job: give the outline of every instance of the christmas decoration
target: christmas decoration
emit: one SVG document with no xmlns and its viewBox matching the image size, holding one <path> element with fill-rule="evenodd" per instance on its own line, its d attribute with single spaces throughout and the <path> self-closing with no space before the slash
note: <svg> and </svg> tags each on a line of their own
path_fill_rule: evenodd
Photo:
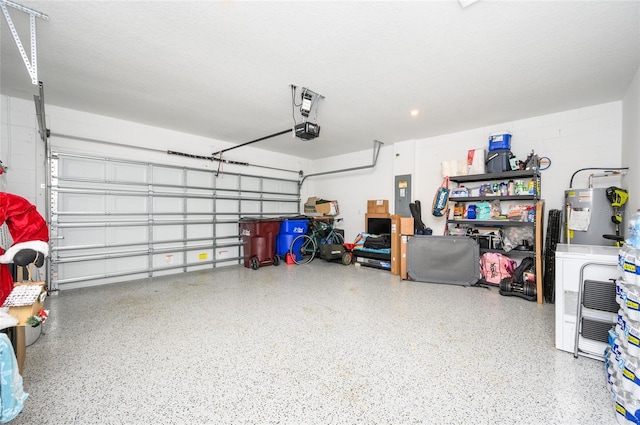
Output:
<svg viewBox="0 0 640 425">
<path fill-rule="evenodd" d="M 23 266 L 32 262 L 39 267 L 43 264 L 45 258 L 49 252 L 49 238 L 47 225 L 45 220 L 37 211 L 35 206 L 22 197 L 4 192 L 0 192 L 0 225 L 5 223 L 13 240 L 13 244 L 5 250 L 0 246 L 0 306 L 13 289 L 13 279 L 7 264 L 12 263 Z"/>
<path fill-rule="evenodd" d="M 48 316 L 49 312 L 49 310 L 40 309 L 37 315 L 30 316 L 27 320 L 27 324 L 32 327 L 36 327 L 45 322 Z"/>
</svg>

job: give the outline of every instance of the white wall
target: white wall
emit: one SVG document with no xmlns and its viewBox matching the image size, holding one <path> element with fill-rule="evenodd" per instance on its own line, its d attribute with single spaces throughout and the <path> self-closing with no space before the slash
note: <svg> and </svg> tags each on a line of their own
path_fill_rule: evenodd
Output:
<svg viewBox="0 0 640 425">
<path fill-rule="evenodd" d="M 506 123 L 435 137 L 382 145 L 376 167 L 367 169 L 307 178 L 302 187 L 302 201 L 311 196 L 338 200 L 348 242 L 364 229 L 364 215 L 368 199 L 388 199 L 393 210 L 394 175 L 413 174 L 413 200 L 420 199 L 423 205 L 423 221 L 439 235 L 442 231 L 445 220 L 431 216 L 430 208 L 434 192 L 442 180 L 440 163 L 445 160 L 465 159 L 468 149 L 486 147 L 488 134 L 508 129 L 513 135 L 512 152 L 523 160 L 531 150 L 552 160 L 551 168 L 543 172 L 542 196 L 547 202 L 546 209 L 561 208 L 564 190 L 568 187 L 571 174 L 582 167 L 620 167 L 624 164 L 633 167 L 626 180 L 632 191 L 630 206 L 635 209 L 640 207 L 637 191 L 640 186 L 638 170 L 632 170 L 638 159 L 638 125 L 639 84 L 637 75 L 624 101 L 624 141 L 623 136 L 623 102 L 614 102 Z M 166 155 L 165 150 L 176 150 L 205 156 L 231 145 L 225 142 L 125 121 L 47 105 L 47 123 L 52 132 L 87 137 L 157 149 L 146 152 L 144 160 L 194 167 L 215 168 L 217 163 Z M 42 166 L 44 159 L 36 148 L 40 145 L 33 102 L 2 96 L 2 140 L 0 144 L 0 159 L 10 168 L 7 176 L 8 190 L 25 197 L 41 207 L 44 194 Z M 373 140 L 370 149 L 355 153 L 335 156 L 314 162 L 295 157 L 271 153 L 254 147 L 246 147 L 227 152 L 226 159 L 292 170 L 302 170 L 307 174 L 371 165 L 373 161 Z M 122 148 L 52 137 L 52 143 L 64 149 L 71 149 L 96 155 L 131 156 L 132 152 Z M 260 168 L 225 166 L 223 170 L 296 179 L 296 174 Z M 586 187 L 589 172 L 576 175 L 573 187 Z M 33 178 L 34 174 L 42 173 L 41 177 Z"/>
<path fill-rule="evenodd" d="M 375 170 L 314 178 L 313 185 L 305 188 L 306 192 L 329 199 L 337 199 L 340 204 L 341 216 L 344 217 L 347 241 L 363 230 L 366 199 L 388 199 L 393 207 L 393 176 L 408 173 L 413 173 L 413 200 L 419 199 L 422 203 L 422 220 L 438 234 L 444 231 L 444 219 L 433 217 L 430 212 L 433 196 L 442 179 L 440 165 L 442 161 L 455 159 L 464 160 L 469 149 L 487 147 L 489 134 L 507 129 L 513 134 L 512 152 L 523 161 L 532 149 L 539 155 L 551 157 L 552 163 L 550 168 L 542 172 L 542 196 L 546 202 L 545 210 L 561 208 L 564 200 L 564 190 L 568 188 L 571 175 L 578 169 L 589 167 L 621 167 L 622 101 L 604 104 L 521 120 L 435 137 L 396 143 L 392 149 L 386 144 Z M 314 163 L 314 171 L 321 171 L 370 162 L 370 152 L 362 152 L 362 156 L 354 154 L 338 156 Z M 575 177 L 573 187 L 587 187 L 589 172 L 581 172 Z"/>
<path fill-rule="evenodd" d="M 627 212 L 632 213 L 640 209 L 640 100 L 640 68 L 639 68 L 622 102 L 623 106 L 622 129 L 622 166 L 629 166 L 629 170 L 623 181 L 626 188 L 628 188 L 630 195 L 627 208 Z M 628 213 L 627 217 L 631 217 Z"/>
<path fill-rule="evenodd" d="M 394 149 L 393 145 L 382 145 L 375 167 L 352 171 L 307 178 L 302 187 L 302 198 L 305 199 L 310 196 L 315 196 L 329 200 L 338 200 L 340 214 L 338 218 L 343 218 L 338 227 L 345 229 L 345 240 L 349 242 L 354 240 L 358 233 L 364 231 L 365 220 L 364 215 L 367 209 L 367 200 L 374 199 L 393 199 L 393 176 L 393 159 Z M 336 156 L 315 161 L 307 174 L 369 166 L 373 164 L 374 157 L 373 142 L 372 140 L 372 148 L 366 151 Z"/>
<path fill-rule="evenodd" d="M 512 134 L 512 151 L 518 159 L 524 160 L 532 150 L 541 156 L 549 157 L 552 163 L 550 168 L 541 172 L 542 178 L 541 198 L 545 200 L 545 216 L 550 209 L 561 209 L 564 202 L 564 190 L 569 188 L 571 174 L 580 169 L 590 167 L 620 167 L 621 141 L 621 102 L 615 102 L 501 124 L 423 140 L 417 144 L 416 157 L 424 161 L 425 167 L 417 167 L 415 180 L 421 183 L 415 194 L 430 204 L 437 185 L 441 182 L 440 162 L 449 159 L 465 159 L 468 148 L 480 148 L 486 145 L 489 134 L 508 129 Z M 444 226 L 444 220 L 423 212 L 423 222 L 440 233 Z M 574 188 L 587 188 L 590 171 L 576 174 L 573 183 Z"/>
<path fill-rule="evenodd" d="M 53 106 L 45 105 L 47 126 L 52 131 L 51 144 L 57 151 L 78 152 L 96 156 L 108 156 L 198 168 L 217 170 L 219 166 L 218 162 L 169 155 L 165 152 L 170 150 L 205 156 L 234 145 L 226 142 L 108 117 Z M 37 205 L 40 212 L 44 214 L 45 204 L 44 147 L 39 137 L 34 102 L 1 95 L 2 114 L 1 125 L 0 159 L 10 169 L 6 175 L 7 191 L 20 195 Z M 293 156 L 273 153 L 249 145 L 226 153 L 222 157 L 227 160 L 250 163 L 250 166 L 223 164 L 219 178 L 224 178 L 224 172 L 230 172 L 298 180 L 298 170 L 309 168 L 311 161 Z M 145 150 L 107 144 L 96 143 L 55 136 L 62 134 L 145 148 Z M 293 171 L 291 172 L 253 166 L 255 165 Z"/>
<path fill-rule="evenodd" d="M 38 207 L 39 212 L 44 215 L 45 201 L 44 203 L 45 190 L 41 185 L 44 181 L 45 156 L 44 147 L 40 140 L 37 128 L 34 102 L 2 96 L 0 100 L 1 107 L 0 112 L 0 159 L 9 170 L 0 178 L 7 191 L 22 196 Z"/>
</svg>

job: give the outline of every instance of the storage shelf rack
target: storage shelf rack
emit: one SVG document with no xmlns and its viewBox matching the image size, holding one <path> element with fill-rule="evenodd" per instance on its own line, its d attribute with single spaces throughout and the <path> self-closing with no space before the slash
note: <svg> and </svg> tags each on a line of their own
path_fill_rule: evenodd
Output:
<svg viewBox="0 0 640 425">
<path fill-rule="evenodd" d="M 447 217 L 447 227 L 451 225 L 463 225 L 476 228 L 533 227 L 534 231 L 532 250 L 512 250 L 507 253 L 503 249 L 481 248 L 481 252 L 494 252 L 521 257 L 528 256 L 533 256 L 535 261 L 537 300 L 541 304 L 543 299 L 542 282 L 542 230 L 543 208 L 544 202 L 540 199 L 541 183 L 540 173 L 538 169 L 521 170 L 482 174 L 457 176 L 449 177 L 450 181 L 460 185 L 466 183 L 533 179 L 537 192 L 533 194 L 509 195 L 501 196 L 489 195 L 460 197 L 460 196 L 450 197 L 448 201 L 469 203 L 474 202 L 492 202 L 496 200 L 503 202 L 525 202 L 535 207 L 535 221 L 518 221 L 505 219 L 501 220 L 497 219 L 490 220 L 458 219 Z"/>
</svg>

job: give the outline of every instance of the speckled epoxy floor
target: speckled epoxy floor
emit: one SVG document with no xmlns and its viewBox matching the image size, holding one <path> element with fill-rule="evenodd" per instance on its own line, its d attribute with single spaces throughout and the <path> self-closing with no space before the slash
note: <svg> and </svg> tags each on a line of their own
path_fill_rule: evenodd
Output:
<svg viewBox="0 0 640 425">
<path fill-rule="evenodd" d="M 602 363 L 554 349 L 554 305 L 539 305 L 513 297 L 501 297 L 497 290 L 405 281 L 380 270 L 316 261 L 307 266 L 284 265 L 265 267 L 255 271 L 239 266 L 105 286 L 63 291 L 47 300 L 50 317 L 44 328 L 45 334 L 27 349 L 23 388 L 30 394 L 22 413 L 11 424 L 433 424 L 616 424 L 615 415 L 606 385 Z"/>
</svg>

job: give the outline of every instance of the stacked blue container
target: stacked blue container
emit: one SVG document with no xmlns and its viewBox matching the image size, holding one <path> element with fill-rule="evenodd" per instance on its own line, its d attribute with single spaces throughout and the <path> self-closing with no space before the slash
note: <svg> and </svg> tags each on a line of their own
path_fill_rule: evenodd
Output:
<svg viewBox="0 0 640 425">
<path fill-rule="evenodd" d="M 487 173 L 498 173 L 511 170 L 510 159 L 512 155 L 510 150 L 511 146 L 511 134 L 507 132 L 495 133 L 490 135 L 489 140 L 489 151 L 486 162 Z"/>
<path fill-rule="evenodd" d="M 616 299 L 620 306 L 617 325 L 609 333 L 609 346 L 605 351 L 605 367 L 608 388 L 611 391 L 618 423 L 631 425 L 640 423 L 640 273 L 640 210 L 629 222 L 630 237 L 620 251 L 619 256 L 619 266 L 620 278 L 616 280 Z"/>
<path fill-rule="evenodd" d="M 309 219 L 286 219 L 282 220 L 279 234 L 276 241 L 276 254 L 285 259 L 286 254 L 290 252 L 291 245 L 293 241 L 297 236 L 306 234 L 308 229 Z M 293 252 L 296 253 L 296 260 L 298 261 L 302 260 L 301 256 L 298 252 L 302 244 L 302 240 L 300 240 L 295 243 L 299 246 L 295 246 Z"/>
</svg>

